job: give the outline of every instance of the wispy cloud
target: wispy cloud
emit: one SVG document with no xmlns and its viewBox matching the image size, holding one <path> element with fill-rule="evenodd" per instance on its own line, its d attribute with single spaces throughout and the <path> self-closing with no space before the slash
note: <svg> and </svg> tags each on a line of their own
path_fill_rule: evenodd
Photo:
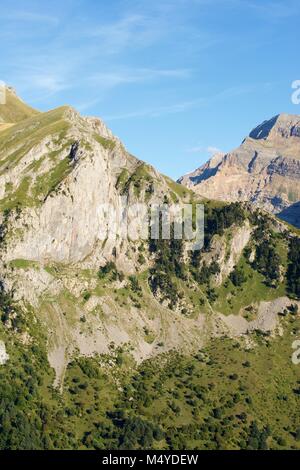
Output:
<svg viewBox="0 0 300 470">
<path fill-rule="evenodd" d="M 213 146 L 208 146 L 206 149 L 207 153 L 211 154 L 212 155 L 216 154 L 217 153 L 222 153 L 222 150 L 217 147 Z"/>
<path fill-rule="evenodd" d="M 66 80 L 64 80 L 59 76 L 48 74 L 40 74 L 34 75 L 34 73 L 31 77 L 31 84 L 35 89 L 39 89 L 49 94 L 57 93 L 70 87 Z"/>
<path fill-rule="evenodd" d="M 197 145 L 190 147 L 186 149 L 186 152 L 189 153 L 199 153 L 204 151 L 204 149 L 206 148 L 201 145 Z"/>
<path fill-rule="evenodd" d="M 135 69 L 131 69 L 112 72 L 100 72 L 86 78 L 86 86 L 92 86 L 97 88 L 97 98 L 76 104 L 76 108 L 81 111 L 85 111 L 101 102 L 103 98 L 103 92 L 111 91 L 117 87 L 135 84 L 144 84 L 148 82 L 165 80 L 180 79 L 185 79 L 190 77 L 191 71 L 187 69 Z M 145 111 L 139 111 L 140 115 L 144 114 Z M 147 110 L 145 114 L 149 111 Z M 132 117 L 130 112 L 130 117 Z"/>
<path fill-rule="evenodd" d="M 197 154 L 202 153 L 207 153 L 212 156 L 213 155 L 217 153 L 221 153 L 223 151 L 219 149 L 220 148 L 214 146 L 210 146 L 206 147 L 202 145 L 198 145 L 191 147 L 186 150 L 187 153 L 193 153 Z"/>
<path fill-rule="evenodd" d="M 20 60 L 16 66 L 16 77 L 20 75 L 22 70 L 27 83 L 26 87 L 39 92 L 44 93 L 48 96 L 70 88 L 93 89 L 95 98 L 87 102 L 77 104 L 80 109 L 89 107 L 88 102 L 92 106 L 103 100 L 103 94 L 118 87 L 136 84 L 145 84 L 155 82 L 167 81 L 168 84 L 173 80 L 182 80 L 187 79 L 191 76 L 192 71 L 188 69 L 168 69 L 128 68 L 109 70 L 109 64 L 102 71 L 77 77 L 76 72 L 77 67 L 84 67 L 84 62 L 77 64 L 68 64 L 63 55 L 54 58 L 50 56 L 40 57 L 28 64 Z"/>
<path fill-rule="evenodd" d="M 230 0 L 231 3 L 244 9 L 250 10 L 260 16 L 265 20 L 270 21 L 277 20 L 281 20 L 295 16 L 299 14 L 299 4 L 298 0 L 258 0 Z"/>
<path fill-rule="evenodd" d="M 139 69 L 132 68 L 134 69 L 127 69 L 114 72 L 100 72 L 89 77 L 88 78 L 89 83 L 95 84 L 101 88 L 113 88 L 120 85 L 125 84 L 136 83 L 141 82 L 145 82 L 162 79 L 182 79 L 190 77 L 190 70 L 184 69 Z"/>
<path fill-rule="evenodd" d="M 26 11 L 16 10 L 18 11 L 1 12 L 1 19 L 5 21 L 19 22 L 26 23 L 33 23 L 44 24 L 46 23 L 50 25 L 58 25 L 59 21 L 58 17 L 50 15 L 41 14 L 36 12 L 30 11 Z"/>
<path fill-rule="evenodd" d="M 255 92 L 259 89 L 267 88 L 271 85 L 268 83 L 264 84 L 252 84 L 250 85 L 246 84 L 225 89 L 215 94 L 214 96 L 198 98 L 194 100 L 180 102 L 170 105 L 160 106 L 151 108 L 113 115 L 109 115 L 103 118 L 107 121 L 119 120 L 142 117 L 155 118 L 160 117 L 164 115 L 180 113 L 206 106 L 206 105 L 215 103 L 222 100 L 226 100 L 235 97 Z"/>
<path fill-rule="evenodd" d="M 26 90 L 31 89 L 39 102 L 43 93 L 45 98 L 71 87 L 75 92 L 76 88 L 81 87 L 81 92 L 89 87 L 98 95 L 94 98 L 86 99 L 85 92 L 79 93 L 84 95 L 83 100 L 78 104 L 81 109 L 88 108 L 88 101 L 95 104 L 103 99 L 103 93 L 118 87 L 138 83 L 144 83 L 167 79 L 172 80 L 188 78 L 191 71 L 187 68 L 159 67 L 159 62 L 157 68 L 137 67 L 134 60 L 132 64 L 125 66 L 130 54 L 138 52 L 143 48 L 158 41 L 162 35 L 169 35 L 169 26 L 163 18 L 156 18 L 152 16 L 120 11 L 120 17 L 113 21 L 106 18 L 94 18 L 90 16 L 86 19 L 77 17 L 72 21 L 63 23 L 63 28 L 58 28 L 53 36 L 45 36 L 40 44 L 37 39 L 34 49 L 32 42 L 35 37 L 35 27 L 28 27 L 33 22 L 39 25 L 39 34 L 44 34 L 42 25 L 47 23 L 54 27 L 59 20 L 55 16 L 39 14 L 29 11 L 8 11 L 5 18 L 25 23 L 18 30 L 19 37 L 23 37 L 23 43 L 17 48 L 14 56 L 7 56 L 6 63 L 14 72 L 14 81 L 22 84 L 21 89 Z M 15 28 L 7 27 L 7 32 L 0 28 L 0 34 L 9 33 L 12 47 L 15 43 L 15 34 L 10 34 Z M 147 56 L 143 62 L 147 63 Z"/>
<path fill-rule="evenodd" d="M 187 6 L 184 1 L 178 0 L 174 1 L 164 0 L 158 3 L 151 4 L 147 1 L 120 1 L 117 8 L 105 8 L 100 16 L 98 2 L 89 2 L 85 11 L 76 14 L 71 7 L 78 1 L 68 0 L 64 9 L 55 0 L 46 8 L 34 9 L 35 1 L 28 1 L 28 9 L 7 8 L 5 12 L 1 11 L 0 28 L 0 35 L 14 51 L 14 55 L 7 53 L 5 61 L 15 84 L 21 88 L 21 92 L 31 90 L 30 95 L 38 102 L 72 87 L 75 96 L 83 96 L 78 100 L 80 109 L 87 109 L 103 99 L 106 92 L 121 86 L 156 83 L 159 88 L 159 81 L 168 80 L 180 80 L 189 78 L 193 69 L 192 63 L 185 58 L 193 55 L 193 47 L 197 47 L 197 53 L 215 44 L 214 36 L 199 30 L 186 20 Z M 13 26 L 5 21 L 21 23 Z M 170 108 L 187 106 L 181 103 Z M 166 113 L 169 106 L 163 106 Z M 148 110 L 140 111 L 147 114 Z M 86 92 L 89 86 L 90 93 Z"/>
<path fill-rule="evenodd" d="M 160 106 L 156 107 L 139 110 L 122 114 L 110 115 L 103 118 L 108 121 L 120 120 L 134 118 L 142 117 L 155 118 L 170 114 L 180 113 L 192 108 L 198 107 L 202 104 L 205 104 L 205 99 L 199 99 L 178 103 L 171 105 Z"/>
<path fill-rule="evenodd" d="M 94 25 L 89 25 L 89 28 L 80 33 L 86 37 L 101 41 L 102 48 L 105 54 L 116 54 L 128 48 L 133 48 L 138 49 L 154 43 L 164 34 L 167 29 L 167 25 L 162 25 L 161 20 L 157 18 L 156 20 L 150 16 L 134 14 L 128 14 L 113 22 Z"/>
</svg>

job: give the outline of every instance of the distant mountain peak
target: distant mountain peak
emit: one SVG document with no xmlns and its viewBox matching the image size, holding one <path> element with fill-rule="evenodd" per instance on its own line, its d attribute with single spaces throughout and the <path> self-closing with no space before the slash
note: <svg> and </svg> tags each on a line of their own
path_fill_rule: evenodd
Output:
<svg viewBox="0 0 300 470">
<path fill-rule="evenodd" d="M 290 137 L 300 137 L 300 115 L 291 115 L 283 113 L 265 121 L 261 124 L 252 130 L 249 137 L 256 140 L 267 140 L 274 137 L 286 139 Z"/>
<path fill-rule="evenodd" d="M 193 190 L 202 197 L 232 202 L 237 201 L 249 201 L 275 214 L 285 214 L 285 221 L 290 215 L 289 222 L 299 226 L 300 214 L 298 214 L 300 207 L 297 203 L 300 199 L 300 116 L 283 113 L 265 121 L 250 132 L 249 136 L 242 142 L 241 146 L 225 155 L 219 154 L 214 155 L 209 161 L 193 172 L 186 175 L 179 179 L 180 183 Z M 285 210 L 293 205 L 294 209 L 290 211 Z"/>
</svg>

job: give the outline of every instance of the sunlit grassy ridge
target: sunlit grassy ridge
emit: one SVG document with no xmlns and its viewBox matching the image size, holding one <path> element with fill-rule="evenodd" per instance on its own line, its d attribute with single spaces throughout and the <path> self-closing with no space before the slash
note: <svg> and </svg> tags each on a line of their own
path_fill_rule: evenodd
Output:
<svg viewBox="0 0 300 470">
<path fill-rule="evenodd" d="M 49 112 L 37 114 L 3 131 L 0 135 L 0 176 L 15 168 L 21 161 L 24 166 L 22 173 L 24 176 L 16 188 L 14 181 L 6 182 L 6 189 L 4 198 L 0 202 L 0 207 L 2 210 L 15 208 L 17 206 L 33 206 L 41 203 L 50 191 L 54 190 L 61 181 L 71 170 L 68 158 L 61 159 L 61 155 L 67 148 L 71 148 L 72 140 L 68 141 L 66 139 L 67 133 L 70 128 L 70 123 L 66 116 L 67 107 L 62 107 Z M 24 158 L 32 149 L 40 145 L 44 145 L 44 153 L 38 159 L 33 161 L 29 164 L 23 163 Z M 44 173 L 37 175 L 38 170 L 47 158 L 49 161 L 49 169 Z M 53 145 L 60 148 L 54 152 L 51 148 Z"/>
<path fill-rule="evenodd" d="M 11 91 L 8 88 L 6 91 L 6 104 L 0 104 L 0 123 L 16 123 L 28 118 L 38 113 L 38 112 L 26 104 L 22 101 Z"/>
<path fill-rule="evenodd" d="M 0 174 L 8 168 L 10 168 L 17 164 L 24 155 L 36 145 L 40 144 L 45 137 L 56 135 L 58 140 L 61 133 L 65 133 L 70 126 L 65 117 L 65 113 L 68 108 L 66 107 L 62 107 L 48 112 L 35 115 L 7 129 L 0 134 Z"/>
</svg>

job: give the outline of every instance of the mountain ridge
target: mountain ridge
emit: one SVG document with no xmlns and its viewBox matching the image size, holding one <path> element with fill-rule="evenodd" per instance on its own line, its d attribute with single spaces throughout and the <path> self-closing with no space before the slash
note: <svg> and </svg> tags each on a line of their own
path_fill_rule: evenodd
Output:
<svg viewBox="0 0 300 470">
<path fill-rule="evenodd" d="M 178 182 L 193 190 L 199 195 L 204 197 L 232 202 L 237 201 L 247 201 L 274 214 L 282 214 L 287 222 L 299 226 L 298 217 L 286 211 L 288 207 L 300 200 L 300 185 L 296 185 L 300 178 L 300 116 L 296 115 L 280 114 L 258 126 L 250 132 L 249 136 L 244 139 L 240 147 L 228 153 L 215 156 L 195 171 L 180 178 Z"/>
<path fill-rule="evenodd" d="M 13 125 L 15 123 L 23 121 L 23 120 L 39 113 L 39 112 L 23 102 L 18 96 L 15 90 L 11 87 L 5 85 L 5 103 L 0 105 L 0 131 L 9 125 Z"/>
</svg>

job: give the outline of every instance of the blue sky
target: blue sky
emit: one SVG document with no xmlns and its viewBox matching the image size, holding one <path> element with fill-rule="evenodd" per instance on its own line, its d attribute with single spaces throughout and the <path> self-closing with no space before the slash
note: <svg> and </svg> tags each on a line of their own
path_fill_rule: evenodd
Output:
<svg viewBox="0 0 300 470">
<path fill-rule="evenodd" d="M 23 1 L 12 0 L 1 4 L 0 25 L 1 50 L 0 79 L 14 86 L 23 99 L 43 111 L 64 104 L 73 105 L 84 114 L 100 116 L 123 141 L 131 153 L 154 165 L 162 172 L 176 178 L 203 163 L 215 149 L 227 151 L 237 146 L 255 125 L 281 112 L 300 114 L 300 107 L 291 103 L 291 83 L 300 78 L 299 52 L 300 34 L 299 22 L 300 16 L 299 0 L 134 0 L 72 0 L 44 2 L 31 0 Z"/>
</svg>

